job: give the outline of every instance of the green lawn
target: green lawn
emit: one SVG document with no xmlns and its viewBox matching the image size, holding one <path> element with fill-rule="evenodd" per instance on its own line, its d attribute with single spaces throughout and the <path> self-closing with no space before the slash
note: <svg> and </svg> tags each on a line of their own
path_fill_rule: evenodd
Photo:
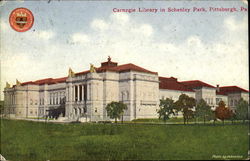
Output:
<svg viewBox="0 0 250 161">
<path fill-rule="evenodd" d="M 132 122 L 127 121 L 126 123 L 150 123 L 154 124 L 157 123 L 161 123 L 159 124 L 165 123 L 162 119 L 154 118 L 147 118 L 143 119 L 138 119 L 132 120 Z M 166 121 L 167 125 L 168 123 L 177 124 L 184 124 L 184 121 L 182 117 L 176 118 L 178 117 L 173 117 L 167 120 Z M 193 119 L 189 119 L 188 124 L 204 124 L 204 119 L 200 118 L 191 118 Z M 212 120 L 206 119 L 205 124 L 214 124 L 214 121 Z M 237 123 L 238 124 L 242 124 L 243 122 L 243 120 L 233 120 L 233 124 Z M 227 124 L 232 124 L 232 121 L 230 120 L 225 120 L 224 123 Z M 223 124 L 223 122 L 221 121 L 216 121 L 215 124 Z M 245 120 L 245 123 L 249 123 L 249 120 Z"/>
<path fill-rule="evenodd" d="M 243 157 L 238 159 L 246 159 L 249 144 L 248 135 L 248 125 L 219 125 L 215 126 L 209 125 L 163 125 L 121 124 L 117 125 L 113 124 L 59 124 L 14 120 L 1 120 L 1 153 L 7 160 L 101 160 L 138 160 L 142 159 L 153 160 L 184 159 L 213 159 L 212 156 L 231 156 Z"/>
</svg>

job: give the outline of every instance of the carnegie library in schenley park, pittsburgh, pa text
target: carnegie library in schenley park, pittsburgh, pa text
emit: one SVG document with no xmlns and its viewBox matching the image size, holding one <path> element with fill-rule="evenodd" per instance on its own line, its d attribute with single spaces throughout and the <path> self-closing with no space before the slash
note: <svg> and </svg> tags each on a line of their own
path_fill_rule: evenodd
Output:
<svg viewBox="0 0 250 161">
<path fill-rule="evenodd" d="M 4 90 L 5 113 L 16 118 L 39 118 L 47 116 L 52 109 L 61 109 L 60 117 L 70 120 L 75 120 L 79 119 L 83 121 L 107 121 L 111 120 L 107 115 L 106 106 L 113 101 L 119 102 L 120 101 L 127 105 L 127 109 L 124 111 L 123 120 L 129 121 L 140 118 L 158 118 L 158 112 L 160 99 L 170 98 L 176 101 L 181 94 L 185 94 L 198 100 L 204 99 L 213 109 L 217 107 L 220 101 L 224 101 L 226 105 L 234 109 L 238 101 L 242 98 L 248 102 L 249 91 L 236 86 L 214 86 L 198 80 L 184 81 L 180 82 L 177 78 L 171 77 L 160 77 L 157 72 L 151 71 L 130 63 L 121 65 L 116 62 L 111 61 L 110 56 L 106 62 L 102 62 L 100 67 L 95 67 L 91 63 L 90 69 L 82 72 L 76 73 L 70 68 L 67 77 L 57 78 L 49 78 L 21 83 L 17 80 L 15 85 L 11 86 L 8 82 Z"/>
</svg>

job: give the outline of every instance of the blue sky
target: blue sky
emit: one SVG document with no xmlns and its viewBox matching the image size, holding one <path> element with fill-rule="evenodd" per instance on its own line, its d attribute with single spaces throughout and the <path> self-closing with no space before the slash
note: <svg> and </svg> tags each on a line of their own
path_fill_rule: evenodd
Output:
<svg viewBox="0 0 250 161">
<path fill-rule="evenodd" d="M 234 1 L 122 1 L 52 1 L 49 3 L 46 1 L 12 1 L 2 2 L 0 7 L 1 65 L 1 91 L 3 90 L 6 80 L 13 85 L 17 79 L 22 82 L 51 77 L 55 78 L 66 76 L 69 67 L 78 72 L 88 69 L 91 62 L 98 67 L 102 61 L 106 61 L 108 55 L 112 56 L 112 60 L 120 64 L 133 63 L 150 70 L 158 72 L 160 76 L 164 76 L 168 77 L 172 76 L 176 77 L 181 81 L 198 79 L 213 85 L 220 84 L 221 86 L 228 85 L 237 85 L 249 90 L 248 81 L 248 31 L 247 26 L 248 17 L 247 12 L 211 12 L 199 13 L 195 12 L 183 13 L 114 13 L 112 8 L 164 8 L 173 7 L 177 8 L 210 7 L 234 7 L 238 8 L 243 7 L 247 8 L 247 4 L 242 1 Z M 32 11 L 35 19 L 33 27 L 28 31 L 21 33 L 14 31 L 10 26 L 8 21 L 10 12 L 18 7 L 25 7 Z"/>
</svg>

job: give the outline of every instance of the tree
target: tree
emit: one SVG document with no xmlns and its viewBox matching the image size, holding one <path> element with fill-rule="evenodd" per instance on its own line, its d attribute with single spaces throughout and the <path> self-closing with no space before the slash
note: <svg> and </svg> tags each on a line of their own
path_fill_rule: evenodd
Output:
<svg viewBox="0 0 250 161">
<path fill-rule="evenodd" d="M 4 114 L 4 101 L 0 101 L 0 114 Z"/>
<path fill-rule="evenodd" d="M 107 104 L 106 108 L 107 112 L 107 114 L 111 119 L 115 119 L 116 124 L 117 123 L 117 119 L 121 119 L 119 118 L 123 115 L 124 111 L 125 110 L 127 109 L 127 105 L 121 102 L 116 102 L 112 101 L 111 103 Z"/>
<path fill-rule="evenodd" d="M 157 112 L 159 115 L 159 119 L 163 119 L 163 120 L 165 123 L 167 119 L 169 119 L 171 114 L 174 115 L 175 115 L 174 109 L 175 111 L 174 102 L 172 99 L 167 98 L 165 99 L 160 100 L 160 108 Z"/>
<path fill-rule="evenodd" d="M 248 112 L 249 105 L 247 101 L 243 100 L 243 98 L 241 98 L 236 106 L 236 111 L 235 115 L 236 113 L 236 118 L 240 120 L 243 120 L 243 122 L 248 119 L 249 111 Z"/>
<path fill-rule="evenodd" d="M 212 110 L 210 106 L 208 105 L 204 99 L 201 99 L 197 104 L 196 106 L 195 115 L 197 118 L 203 118 L 204 122 L 205 125 L 206 119 L 208 119 L 212 118 Z"/>
<path fill-rule="evenodd" d="M 195 99 L 192 97 L 187 96 L 189 95 L 183 94 L 181 95 L 180 95 L 178 100 L 175 102 L 175 106 L 177 111 L 181 111 L 183 113 L 184 125 L 187 121 L 188 124 L 188 120 L 194 117 L 194 112 L 192 110 L 196 103 Z"/>
<path fill-rule="evenodd" d="M 217 118 L 223 121 L 223 125 L 224 124 L 224 120 L 233 117 L 233 112 L 230 108 L 226 107 L 225 103 L 223 102 L 225 101 L 221 101 L 220 100 L 219 105 L 215 110 L 215 114 L 216 118 Z"/>
</svg>

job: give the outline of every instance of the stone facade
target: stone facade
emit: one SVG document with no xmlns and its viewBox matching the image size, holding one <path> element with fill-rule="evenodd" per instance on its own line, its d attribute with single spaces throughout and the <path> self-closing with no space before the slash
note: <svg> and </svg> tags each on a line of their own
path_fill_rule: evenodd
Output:
<svg viewBox="0 0 250 161">
<path fill-rule="evenodd" d="M 157 110 L 159 109 L 160 98 L 171 98 L 176 101 L 181 94 L 186 94 L 198 100 L 203 99 L 211 106 L 215 107 L 219 99 L 230 105 L 231 100 L 235 101 L 242 97 L 248 100 L 248 92 L 228 93 L 220 93 L 216 92 L 216 88 L 203 82 L 199 81 L 178 82 L 176 78 L 159 77 L 157 72 L 153 72 L 132 64 L 118 65 L 109 58 L 107 62 L 103 62 L 100 67 L 96 68 L 92 65 L 90 70 L 78 73 L 74 73 L 70 68 L 68 77 L 54 79 L 50 78 L 40 80 L 21 83 L 17 81 L 16 85 L 12 87 L 8 84 L 4 90 L 5 105 L 6 109 L 5 113 L 12 115 L 16 117 L 28 118 L 45 117 L 50 109 L 54 109 L 62 107 L 65 108 L 65 117 L 71 120 L 75 120 L 80 118 L 84 118 L 88 121 L 97 121 L 110 120 L 105 109 L 106 105 L 113 101 L 120 101 L 126 104 L 128 108 L 123 115 L 123 120 L 131 120 L 141 118 L 158 118 Z"/>
<path fill-rule="evenodd" d="M 11 88 L 5 88 L 4 92 L 5 98 L 7 113 L 15 114 L 18 117 L 24 117 L 28 118 L 37 117 L 42 117 L 46 115 L 46 111 L 52 108 L 58 108 L 65 99 L 65 116 L 73 120 L 83 117 L 90 121 L 94 121 L 109 120 L 105 108 L 107 104 L 113 101 L 120 101 L 126 104 L 128 108 L 125 112 L 123 118 L 125 120 L 131 120 L 139 118 L 152 118 L 157 117 L 157 110 L 159 106 L 159 87 L 158 74 L 147 70 L 132 64 L 127 64 L 119 66 L 114 62 L 109 59 L 108 62 L 104 62 L 100 68 L 95 68 L 95 72 L 88 71 L 77 73 L 67 77 L 55 79 L 50 78 L 36 81 L 34 82 L 26 82 L 19 85 L 15 85 Z"/>
</svg>

